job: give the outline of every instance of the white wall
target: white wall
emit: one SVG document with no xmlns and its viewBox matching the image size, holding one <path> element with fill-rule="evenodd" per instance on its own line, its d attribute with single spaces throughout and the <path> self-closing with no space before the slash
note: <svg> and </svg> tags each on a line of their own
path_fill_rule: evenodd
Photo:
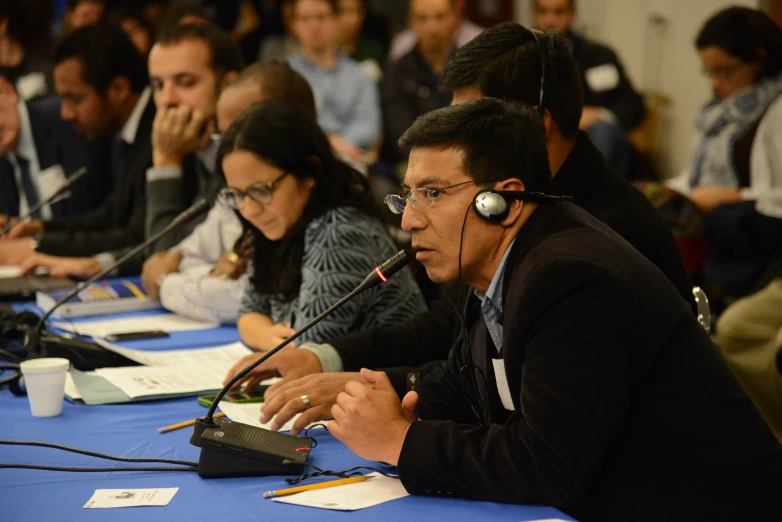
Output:
<svg viewBox="0 0 782 522">
<path fill-rule="evenodd" d="M 669 97 L 671 102 L 664 114 L 664 130 L 661 142 L 662 155 L 659 172 L 665 176 L 674 176 L 686 167 L 694 134 L 692 122 L 697 110 L 710 96 L 709 82 L 701 73 L 702 68 L 693 44 L 697 32 L 708 17 L 728 5 L 743 5 L 757 8 L 763 0 L 577 0 L 578 24 L 587 35 L 612 47 L 619 55 L 631 79 L 638 89 L 658 89 Z M 515 0 L 518 22 L 529 25 L 531 0 Z M 649 21 L 654 17 L 664 21 L 663 33 L 658 32 L 660 26 Z"/>
</svg>

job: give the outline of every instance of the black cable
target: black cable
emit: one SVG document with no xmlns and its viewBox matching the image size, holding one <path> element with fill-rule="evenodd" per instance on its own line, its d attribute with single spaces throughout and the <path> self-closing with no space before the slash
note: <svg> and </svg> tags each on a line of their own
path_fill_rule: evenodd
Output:
<svg viewBox="0 0 782 522">
<path fill-rule="evenodd" d="M 459 377 L 462 387 L 462 391 L 479 423 L 483 426 L 489 424 L 483 414 L 484 410 L 480 404 L 480 394 L 477 387 L 477 379 L 473 370 L 477 369 L 484 382 L 484 386 L 488 382 L 481 368 L 472 363 L 472 357 L 471 353 L 472 349 L 470 338 L 465 323 L 464 319 L 446 287 L 446 293 L 452 305 L 455 309 L 462 328 L 462 334 L 467 348 L 462 366 L 459 369 Z M 463 242 L 467 218 L 474 203 L 472 201 L 468 206 L 464 216 L 460 237 L 460 241 L 458 259 L 458 284 L 462 286 L 462 274 L 461 263 L 463 246 Z M 465 370 L 469 370 L 469 377 L 472 382 L 477 400 L 473 400 L 472 394 L 465 382 L 464 375 Z"/>
<path fill-rule="evenodd" d="M 0 445 L 11 445 L 24 446 L 45 447 L 90 456 L 103 459 L 121 462 L 144 463 L 158 463 L 173 464 L 193 467 L 197 468 L 198 463 L 194 462 L 170 459 L 142 458 L 117 457 L 75 448 L 50 443 L 34 441 L 22 441 L 0 440 Z"/>
<path fill-rule="evenodd" d="M 100 468 L 86 468 L 70 467 L 48 466 L 43 466 L 24 464 L 0 464 L 0 469 L 28 469 L 52 471 L 75 472 L 104 472 L 127 471 L 178 471 L 176 472 L 186 471 L 190 472 L 193 471 L 197 472 L 199 468 L 183 467 L 179 468 L 173 467 L 154 467 Z"/>
<path fill-rule="evenodd" d="M 308 479 L 321 476 L 332 476 L 342 478 L 349 478 L 353 476 L 359 476 L 363 474 L 359 470 L 370 470 L 390 478 L 399 479 L 398 475 L 390 474 L 379 469 L 367 466 L 359 466 L 343 471 L 323 470 L 309 463 L 304 462 L 305 465 L 317 471 L 316 472 L 302 475 L 301 477 L 294 479 L 286 478 L 284 479 L 288 484 L 293 485 L 299 484 L 301 482 Z"/>
</svg>

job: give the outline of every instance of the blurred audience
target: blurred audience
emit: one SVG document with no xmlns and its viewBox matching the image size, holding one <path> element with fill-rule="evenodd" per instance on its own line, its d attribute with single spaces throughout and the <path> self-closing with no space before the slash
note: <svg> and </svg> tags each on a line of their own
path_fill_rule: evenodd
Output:
<svg viewBox="0 0 782 522">
<path fill-rule="evenodd" d="M 454 35 L 454 47 L 459 48 L 474 38 L 483 31 L 484 28 L 477 25 L 468 20 L 464 15 L 466 7 L 466 0 L 451 0 L 451 3 L 460 20 Z M 412 28 L 408 29 L 396 35 L 392 40 L 389 55 L 389 60 L 394 61 L 398 60 L 406 55 L 415 48 L 417 40 L 417 36 L 415 32 Z"/>
<path fill-rule="evenodd" d="M 335 150 L 355 161 L 375 163 L 364 158 L 376 146 L 380 136 L 381 120 L 378 91 L 377 87 L 356 62 L 341 52 L 338 43 L 338 9 L 337 0 L 295 0 L 294 28 L 301 42 L 301 51 L 291 58 L 290 65 L 306 79 L 314 91 L 318 113 L 318 122 L 323 130 L 327 132 L 331 143 Z"/>
<path fill-rule="evenodd" d="M 438 85 L 447 63 L 455 50 L 453 39 L 459 23 L 459 18 L 451 0 L 411 0 L 408 13 L 409 24 L 416 34 L 416 47 L 398 61 L 390 63 L 381 87 L 381 98 L 383 107 L 384 127 L 393 162 L 405 161 L 410 151 L 399 147 L 398 140 L 413 123 L 417 117 L 425 113 L 450 104 L 451 94 L 438 91 Z"/>
<path fill-rule="evenodd" d="M 272 29 L 272 33 L 263 40 L 259 49 L 258 56 L 259 61 L 266 62 L 288 60 L 300 51 L 300 45 L 297 37 L 294 33 L 294 26 L 295 8 L 296 0 L 279 0 L 275 8 L 272 22 L 279 25 Z"/>
<path fill-rule="evenodd" d="M 217 99 L 222 89 L 231 82 L 243 65 L 238 48 L 229 36 L 211 24 L 173 26 L 162 33 L 149 55 L 149 74 L 155 106 L 157 110 L 152 127 L 151 142 L 152 165 L 145 173 L 144 195 L 146 206 L 144 214 L 144 238 L 150 237 L 168 225 L 174 217 L 201 198 L 212 204 L 224 182 L 215 170 L 217 144 L 211 139 L 216 130 L 215 119 Z M 130 250 L 132 246 L 109 252 L 103 252 L 93 257 L 58 257 L 35 253 L 22 264 L 26 273 L 39 266 L 47 267 L 53 276 L 90 277 Z M 162 251 L 174 246 L 191 233 L 205 217 L 200 216 L 154 243 L 153 251 Z M 138 257 L 121 267 L 120 273 L 140 273 L 142 258 Z"/>
<path fill-rule="evenodd" d="M 589 40 L 573 31 L 572 25 L 576 17 L 575 0 L 532 0 L 532 16 L 535 26 L 542 31 L 555 30 L 570 40 L 574 56 L 579 65 L 583 84 L 584 106 L 580 125 L 607 160 L 608 165 L 627 178 L 633 177 L 637 161 L 636 154 L 626 134 L 641 123 L 645 113 L 643 97 L 633 88 L 616 53 L 608 47 Z"/>
<path fill-rule="evenodd" d="M 162 23 L 162 32 L 180 24 L 184 25 L 189 24 L 209 24 L 213 22 L 201 3 L 196 0 L 173 0 L 167 7 Z"/>
<path fill-rule="evenodd" d="M 218 198 L 204 222 L 197 227 L 193 233 L 169 251 L 153 255 L 145 264 L 142 273 L 142 281 L 149 296 L 160 301 L 163 306 L 182 315 L 196 319 L 236 324 L 243 289 L 247 281 L 246 267 L 252 247 L 250 234 L 242 235 L 242 225 L 235 210 Z M 284 99 L 296 105 L 315 121 L 316 117 L 313 94 L 305 79 L 287 66 L 277 63 L 261 63 L 249 65 L 221 94 L 217 106 L 218 129 L 224 134 L 245 109 L 253 103 L 270 99 Z"/>
<path fill-rule="evenodd" d="M 254 248 L 237 326 L 242 339 L 251 348 L 262 351 L 270 349 L 331 306 L 349 289 L 356 287 L 376 265 L 378 259 L 386 259 L 397 251 L 382 224 L 366 178 L 335 156 L 325 134 L 305 111 L 284 101 L 272 100 L 253 105 L 231 127 L 221 143 L 220 158 L 228 187 L 221 192 L 221 198 L 242 214 L 247 229 L 252 233 Z M 362 293 L 301 336 L 301 342 L 322 340 L 374 326 L 399 324 L 425 309 L 424 301 L 409 272 L 403 271 L 374 291 Z"/>
<path fill-rule="evenodd" d="M 339 16 L 339 44 L 344 53 L 359 63 L 370 78 L 377 82 L 382 78 L 385 61 L 385 50 L 381 42 L 374 38 L 370 38 L 363 34 L 363 29 L 367 14 L 366 0 L 338 0 Z"/>
<path fill-rule="evenodd" d="M 33 21 L 34 15 L 25 5 L 23 0 L 4 0 L 0 5 L 0 75 L 8 79 L 14 86 L 17 93 L 21 99 L 28 101 L 51 93 L 53 89 L 52 70 L 53 65 L 46 53 L 40 52 L 40 41 L 36 41 L 35 33 L 42 28 L 36 27 Z"/>
</svg>

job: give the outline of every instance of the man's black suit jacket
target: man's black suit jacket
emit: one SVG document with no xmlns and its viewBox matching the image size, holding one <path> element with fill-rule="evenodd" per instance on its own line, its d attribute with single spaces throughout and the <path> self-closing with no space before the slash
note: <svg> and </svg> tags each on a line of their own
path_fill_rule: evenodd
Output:
<svg viewBox="0 0 782 522">
<path fill-rule="evenodd" d="M 125 176 L 121 176 L 107 168 L 103 175 L 115 179 L 115 187 L 100 207 L 91 212 L 75 218 L 69 219 L 52 220 L 45 223 L 45 232 L 39 240 L 37 251 L 48 254 L 63 256 L 88 256 L 140 243 L 144 240 L 146 203 L 145 205 L 146 170 L 152 165 L 151 133 L 155 114 L 154 102 L 150 99 L 143 112 L 133 144 L 129 148 L 127 156 L 130 162 Z M 112 158 L 112 165 L 116 164 L 116 158 Z"/>
<path fill-rule="evenodd" d="M 620 176 L 606 166 L 603 157 L 584 133 L 579 133 L 572 151 L 553 179 L 552 184 L 554 194 L 572 196 L 576 204 L 612 228 L 660 269 L 675 286 L 681 296 L 695 310 L 691 284 L 686 274 L 679 250 L 669 229 L 643 195 Z M 412 367 L 447 358 L 448 353 L 461 328 L 453 306 L 445 296 L 433 302 L 430 310 L 397 327 L 378 328 L 353 334 L 330 341 L 340 355 L 345 371 L 357 371 L 362 367 L 385 368 L 397 390 L 403 393 L 407 387 L 406 378 Z M 465 292 L 458 288 L 451 288 L 452 298 L 458 302 Z M 421 369 L 415 373 L 425 373 L 426 369 Z"/>
<path fill-rule="evenodd" d="M 105 172 L 109 159 L 105 149 L 106 143 L 102 141 L 90 142 L 76 132 L 71 125 L 60 119 L 60 99 L 56 97 L 46 97 L 26 103 L 33 138 L 40 168 L 44 170 L 57 165 L 61 166 L 66 177 L 83 167 L 88 169 L 87 175 L 70 190 L 71 197 L 49 205 L 54 219 L 73 217 L 91 211 L 101 205 L 112 187 L 113 181 Z M 13 216 L 19 216 L 19 193 L 12 164 L 7 158 L 0 158 L 0 213 Z"/>
<path fill-rule="evenodd" d="M 432 373 L 417 387 L 419 420 L 408 431 L 397 467 L 405 488 L 413 494 L 450 495 L 494 502 L 553 505 L 583 522 L 759 520 L 779 513 L 779 493 L 782 489 L 782 448 L 749 400 L 685 302 L 657 268 L 608 227 L 571 203 L 540 205 L 517 234 L 504 270 L 501 351 L 492 343 L 476 296 L 471 294 L 464 313 L 471 344 L 459 343 L 444 370 Z M 512 403 L 507 410 L 500 398 L 492 360 L 502 359 Z M 480 426 L 473 410 L 486 420 Z M 471 363 L 481 370 L 462 370 Z"/>
</svg>

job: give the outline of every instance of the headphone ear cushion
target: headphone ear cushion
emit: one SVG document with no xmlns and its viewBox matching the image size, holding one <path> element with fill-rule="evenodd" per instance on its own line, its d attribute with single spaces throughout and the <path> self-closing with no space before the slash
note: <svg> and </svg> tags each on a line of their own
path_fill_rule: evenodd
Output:
<svg viewBox="0 0 782 522">
<path fill-rule="evenodd" d="M 509 207 L 507 200 L 503 195 L 495 191 L 489 190 L 485 190 L 477 193 L 474 200 L 474 207 L 478 215 L 490 221 L 502 221 L 508 215 Z"/>
</svg>

